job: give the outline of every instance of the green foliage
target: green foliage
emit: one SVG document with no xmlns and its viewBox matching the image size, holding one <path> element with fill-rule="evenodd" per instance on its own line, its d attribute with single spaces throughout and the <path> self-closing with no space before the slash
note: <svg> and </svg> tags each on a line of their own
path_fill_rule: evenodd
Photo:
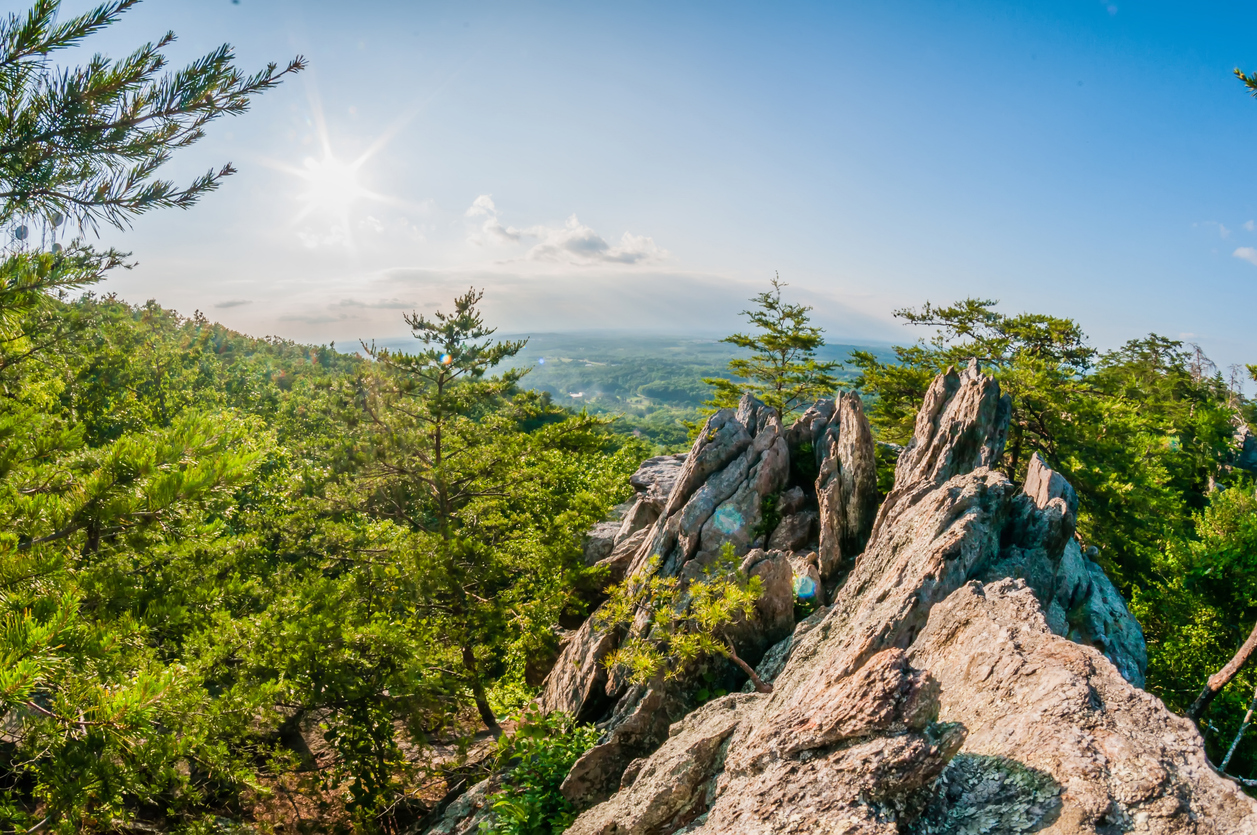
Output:
<svg viewBox="0 0 1257 835">
<path fill-rule="evenodd" d="M 774 276 L 771 290 L 759 294 L 752 300 L 758 307 L 742 312 L 759 331 L 755 334 L 734 334 L 722 340 L 750 352 L 750 357 L 739 357 L 729 361 L 729 372 L 736 380 L 714 377 L 703 380 L 714 388 L 712 399 L 705 404 L 712 410 L 736 406 L 743 393 L 750 393 L 775 410 L 783 422 L 798 409 L 820 397 L 831 396 L 837 387 L 837 379 L 832 375 L 839 363 L 819 361 L 815 352 L 825 344 L 821 329 L 810 324 L 809 306 L 783 302 L 781 290 L 785 285 Z"/>
<path fill-rule="evenodd" d="M 1193 702 L 1205 680 L 1229 660 L 1257 623 L 1257 501 L 1251 481 L 1214 493 L 1206 510 L 1196 515 L 1195 538 L 1170 540 L 1154 565 L 1153 581 L 1137 591 L 1131 607 L 1143 626 L 1149 645 L 1149 682 L 1173 710 L 1183 711 Z M 1213 762 L 1220 762 L 1240 723 L 1257 684 L 1257 673 L 1252 668 L 1242 672 L 1213 703 L 1202 727 Z M 1239 748 L 1228 769 L 1234 773 L 1250 775 L 1257 766 L 1257 744 L 1250 740 Z"/>
<path fill-rule="evenodd" d="M 571 589 L 582 568 L 578 536 L 604 513 L 607 505 L 592 494 L 576 491 L 559 505 L 547 501 L 560 485 L 573 487 L 570 460 L 598 454 L 609 449 L 603 423 L 586 415 L 568 415 L 535 394 L 517 392 L 520 370 L 487 373 L 523 348 L 519 341 L 494 342 L 476 307 L 482 294 L 471 291 L 456 299 L 453 313 L 406 317 L 425 349 L 415 355 L 371 349 L 381 372 L 366 379 L 364 450 L 370 460 L 348 501 L 361 512 L 407 531 L 410 568 L 417 584 L 415 614 L 439 626 L 459 655 L 452 665 L 460 667 L 483 722 L 493 730 L 498 726 L 483 683 L 485 664 L 509 623 L 530 625 L 523 642 L 539 640 L 571 602 Z"/>
<path fill-rule="evenodd" d="M 1204 507 L 1209 487 L 1219 479 L 1231 436 L 1232 398 L 1220 378 L 1200 372 L 1200 359 L 1178 342 L 1153 335 L 1102 354 L 1089 347 L 1073 320 L 1030 314 L 1007 316 L 994 310 L 994 301 L 969 299 L 949 307 L 924 306 L 920 311 L 902 310 L 896 314 L 909 322 L 937 328 L 932 340 L 894 349 L 900 364 L 887 364 L 859 351 L 851 359 L 862 371 L 852 385 L 870 400 L 868 413 L 880 441 L 904 444 L 911 437 L 915 413 L 932 378 L 949 366 L 962 366 L 973 356 L 1013 399 L 1012 421 L 1002 467 L 1015 479 L 1023 476 L 1031 454 L 1037 452 L 1076 487 L 1080 498 L 1079 530 L 1084 540 L 1101 548 L 1101 560 L 1126 590 L 1143 581 L 1166 539 L 1190 534 L 1190 512 Z"/>
<path fill-rule="evenodd" d="M 731 544 L 727 543 L 720 554 L 699 577 L 687 582 L 676 576 L 661 576 L 658 572 L 658 557 L 653 557 L 645 568 L 612 589 L 609 599 L 595 615 L 600 628 L 633 627 L 619 647 L 603 660 L 607 668 L 623 667 L 633 683 L 646 683 L 658 677 L 669 680 L 684 674 L 691 663 L 713 656 L 737 659 L 726 629 L 737 621 L 751 616 L 762 589 L 762 580 L 741 572 Z M 636 628 L 637 619 L 644 614 L 646 627 Z"/>
<path fill-rule="evenodd" d="M 1192 703 L 1206 679 L 1229 659 L 1257 622 L 1257 588 L 1249 581 L 1257 567 L 1249 564 L 1257 549 L 1257 508 L 1252 477 L 1232 470 L 1234 420 L 1254 417 L 1252 405 L 1227 386 L 1200 349 L 1152 334 L 1105 353 L 1093 350 L 1072 320 L 1034 315 L 1007 316 L 995 310 L 993 301 L 969 299 L 948 307 L 929 306 L 897 313 L 904 320 L 937 329 L 930 340 L 894 349 L 899 363 L 886 363 L 863 351 L 851 358 L 861 371 L 853 386 L 863 393 L 879 440 L 902 443 L 910 439 L 916 411 L 933 376 L 974 356 L 1013 398 L 1012 424 L 1002 466 L 1014 478 L 1023 477 L 1028 456 L 1036 452 L 1073 484 L 1080 498 L 1078 532 L 1085 544 L 1099 547 L 1099 559 L 1130 602 L 1145 631 L 1149 652 L 1148 687 L 1178 711 Z M 1218 763 L 1238 728 L 1257 680 L 1246 670 L 1210 709 L 1205 728 L 1210 752 Z M 1257 763 L 1257 741 L 1243 742 L 1232 764 L 1235 773 L 1250 774 Z M 890 479 L 891 462 L 879 445 L 879 482 Z"/>
<path fill-rule="evenodd" d="M 502 835 L 557 835 L 567 829 L 576 818 L 577 811 L 558 789 L 577 759 L 597 742 L 599 734 L 593 726 L 577 724 L 570 716 L 560 713 L 543 714 L 533 707 L 521 713 L 514 733 L 499 738 L 496 760 L 498 770 L 509 768 L 503 778 L 503 786 L 488 798 L 493 812 L 493 822 L 482 824 L 480 832 Z"/>
</svg>

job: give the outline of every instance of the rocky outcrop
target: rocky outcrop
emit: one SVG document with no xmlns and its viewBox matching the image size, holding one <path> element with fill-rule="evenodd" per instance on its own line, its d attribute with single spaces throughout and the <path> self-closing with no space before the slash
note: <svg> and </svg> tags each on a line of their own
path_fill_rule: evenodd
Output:
<svg viewBox="0 0 1257 835">
<path fill-rule="evenodd" d="M 926 627 L 908 652 L 908 663 L 930 671 L 940 684 L 940 720 L 962 724 L 968 732 L 962 751 L 943 774 L 947 784 L 916 829 L 920 833 L 1020 832 L 1059 833 L 1249 833 L 1257 831 L 1257 804 L 1233 782 L 1216 774 L 1205 758 L 1200 736 L 1190 720 L 1168 712 L 1158 699 L 1129 684 L 1099 651 L 1056 636 L 1047 626 L 1037 594 L 1020 581 L 1006 579 L 987 585 L 969 583 L 933 609 Z"/>
<path fill-rule="evenodd" d="M 1257 804 L 1209 768 L 1196 730 L 1130 682 L 1141 680 L 1142 636 L 1099 566 L 1084 558 L 1074 536 L 1076 498 L 1066 482 L 1037 458 L 1020 490 L 998 471 L 1011 406 L 996 384 L 972 366 L 941 375 L 929 389 L 912 441 L 899 457 L 894 488 L 879 510 L 866 546 L 820 620 L 769 649 L 760 669 L 775 676 L 773 693 L 738 693 L 702 706 L 671 727 L 659 750 L 627 767 L 616 794 L 583 814 L 569 831 L 575 833 L 958 833 L 1257 832 Z"/>
<path fill-rule="evenodd" d="M 761 548 L 772 532 L 765 530 L 764 518 L 788 485 L 789 458 L 780 420 L 773 410 L 746 396 L 736 409 L 723 409 L 710 417 L 688 455 L 649 460 L 630 480 L 639 492 L 637 503 L 659 509 L 649 526 L 631 532 L 626 521 L 610 554 L 602 559 L 614 579 L 628 573 L 654 571 L 692 581 L 729 545 L 743 560 L 741 569 L 760 580 L 762 589 L 753 618 L 726 630 L 739 655 L 755 665 L 767 649 L 791 633 L 794 626 L 793 573 L 788 554 Z M 564 648 L 539 698 L 542 709 L 563 711 L 597 723 L 603 734 L 600 742 L 577 762 L 564 785 L 564 793 L 584 805 L 608 797 L 617 787 L 630 763 L 654 751 L 666 739 L 668 725 L 688 710 L 684 681 L 649 686 L 629 686 L 622 675 L 609 674 L 602 660 L 623 640 L 619 631 L 600 629 L 593 618 L 584 623 Z M 802 509 L 792 515 L 795 527 L 810 531 L 814 526 Z M 625 519 L 643 519 L 648 513 L 631 509 Z M 734 679 L 732 669 L 720 673 Z M 796 532 L 792 539 L 807 538 Z"/>
<path fill-rule="evenodd" d="M 836 578 L 845 558 L 849 561 L 861 553 L 871 531 L 878 504 L 875 450 L 871 430 L 858 395 L 839 395 L 834 405 L 832 415 L 816 434 L 815 450 L 819 472 L 816 480 L 820 525 L 818 549 L 820 576 L 826 582 Z"/>
<path fill-rule="evenodd" d="M 1232 465 L 1236 468 L 1257 474 L 1257 433 L 1253 432 L 1242 416 L 1236 415 L 1234 422 L 1235 427 Z"/>
<path fill-rule="evenodd" d="M 585 810 L 568 832 L 586 834 L 753 833 L 1120 833 L 1257 833 L 1257 803 L 1209 766 L 1196 728 L 1141 690 L 1147 656 L 1139 626 L 1099 565 L 1087 557 L 1076 536 L 1077 496 L 1066 480 L 1035 455 L 1020 487 L 999 471 L 1011 403 L 975 364 L 938 376 L 927 393 L 911 442 L 898 455 L 894 488 L 877 509 L 873 444 L 857 398 L 822 401 L 784 432 L 774 413 L 749 399 L 712 417 L 677 474 L 653 524 L 612 545 L 626 571 L 657 571 L 692 579 L 727 544 L 744 557 L 742 568 L 762 580 L 764 591 L 755 619 L 736 625 L 736 644 L 773 692 L 736 692 L 691 710 L 684 677 L 666 686 L 629 686 L 599 663 L 621 638 L 584 624 L 547 681 L 541 705 L 597 722 L 604 735 L 570 772 L 562 792 Z M 794 624 L 798 589 L 827 582 L 837 585 L 813 615 Z"/>
<path fill-rule="evenodd" d="M 1035 594 L 1045 613 L 1046 622 L 1055 633 L 1096 648 L 1108 657 L 1128 681 L 1142 688 L 1147 666 L 1146 647 L 1142 631 L 1102 568 L 1082 555 L 1081 547 L 1074 537 L 1078 499 L 1072 487 L 1036 454 L 1031 458 L 1022 492 L 1013 499 L 1010 521 L 1003 536 L 1007 542 L 993 564 L 976 573 L 975 578 L 988 582 L 1007 577 L 1023 579 Z"/>
<path fill-rule="evenodd" d="M 746 554 L 757 539 L 765 537 L 760 525 L 766 500 L 784 491 L 790 462 L 777 413 L 747 396 L 736 409 L 723 409 L 710 417 L 688 455 L 650 459 L 630 480 L 639 492 L 637 504 L 658 508 L 658 515 L 644 533 L 629 532 L 627 520 L 640 517 L 635 511 L 628 512 L 618 543 L 628 543 L 633 535 L 641 536 L 633 551 L 613 552 L 607 559 L 619 573 L 656 569 L 668 576 L 698 573 L 729 543 L 738 555 Z M 619 635 L 601 633 L 589 619 L 564 649 L 539 701 L 545 711 L 560 710 L 580 717 L 595 718 L 608 714 L 608 707 L 625 695 L 624 688 L 609 680 L 600 661 L 619 644 Z M 745 648 L 753 664 L 767 647 L 788 633 L 794 623 L 752 637 L 752 645 Z M 782 586 L 780 581 L 766 585 L 775 590 Z M 758 569 L 764 573 L 781 560 Z M 779 578 L 783 569 L 775 568 L 773 578 Z M 780 599 L 770 605 L 780 609 Z M 654 569 L 647 569 L 654 557 Z"/>
</svg>

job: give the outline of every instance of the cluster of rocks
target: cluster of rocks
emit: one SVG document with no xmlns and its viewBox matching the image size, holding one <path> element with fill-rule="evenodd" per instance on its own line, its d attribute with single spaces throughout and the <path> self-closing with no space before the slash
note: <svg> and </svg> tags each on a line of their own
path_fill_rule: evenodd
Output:
<svg viewBox="0 0 1257 835">
<path fill-rule="evenodd" d="M 819 402 L 787 429 L 773 411 L 750 398 L 711 417 L 688 456 L 648 461 L 634 483 L 640 494 L 615 527 L 591 535 L 589 557 L 623 576 L 652 570 L 684 578 L 695 578 L 729 543 L 764 585 L 754 618 L 736 630 L 737 651 L 774 687 L 772 693 L 736 692 L 695 707 L 686 679 L 635 686 L 601 662 L 622 638 L 587 621 L 567 642 L 546 681 L 540 706 L 596 722 L 603 736 L 574 766 L 561 791 L 584 811 L 569 832 L 578 833 L 1106 833 L 1257 833 L 1257 803 L 1209 766 L 1196 727 L 1141 690 L 1147 659 L 1141 631 L 1112 584 L 1075 538 L 1077 498 L 1069 484 L 1036 456 L 1020 488 L 997 470 L 1008 428 L 1010 401 L 974 364 L 935 379 L 896 467 L 894 489 L 878 504 L 874 443 L 858 397 Z M 464 832 L 477 818 L 474 802 L 445 819 L 434 832 Z M 816 612 L 795 624 L 797 593 L 815 588 Z"/>
</svg>

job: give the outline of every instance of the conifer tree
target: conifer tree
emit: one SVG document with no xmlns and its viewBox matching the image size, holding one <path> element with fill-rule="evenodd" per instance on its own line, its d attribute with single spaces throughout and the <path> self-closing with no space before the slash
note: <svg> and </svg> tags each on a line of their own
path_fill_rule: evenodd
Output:
<svg viewBox="0 0 1257 835">
<path fill-rule="evenodd" d="M 500 661 L 482 656 L 513 619 L 518 627 L 525 619 L 511 610 L 513 598 L 536 579 L 555 584 L 577 571 L 579 532 L 596 518 L 575 512 L 544 521 L 552 533 L 538 541 L 523 522 L 536 512 L 531 506 L 547 478 L 546 455 L 595 451 L 603 448 L 602 422 L 586 415 L 567 416 L 535 393 L 516 390 L 523 371 L 512 369 L 491 373 L 523 349 L 525 341 L 492 341 L 495 330 L 485 325 L 479 307 L 484 293 L 473 289 L 456 298 L 452 313 L 436 312 L 434 320 L 417 313 L 404 317 L 423 349 L 411 354 L 364 346 L 383 372 L 371 380 L 364 404 L 372 427 L 368 439 L 372 464 L 361 484 L 363 505 L 373 516 L 389 520 L 414 533 L 413 556 L 418 582 L 415 615 L 435 623 L 449 639 L 472 699 L 485 726 L 497 733 L 498 724 L 486 691 L 487 667 Z M 551 597 L 561 609 L 564 591 Z"/>
<path fill-rule="evenodd" d="M 234 170 L 228 164 L 181 187 L 156 175 L 176 150 L 197 142 L 210 120 L 245 110 L 251 98 L 302 67 L 301 59 L 248 76 L 236 69 L 230 46 L 221 47 L 183 69 L 168 73 L 163 50 L 175 37 L 166 35 L 117 61 L 96 54 L 80 67 L 58 66 L 51 58 L 114 23 L 139 0 L 114 0 L 62 21 L 60 0 L 37 0 L 29 11 L 0 20 L 0 270 L 0 719 L 6 726 L 0 820 L 6 829 L 83 831 L 122 816 L 125 805 L 155 800 L 179 781 L 169 772 L 152 777 L 199 744 L 189 733 L 178 742 L 163 732 L 183 682 L 156 664 L 133 618 L 112 616 L 113 582 L 159 565 L 177 543 L 195 543 L 218 528 L 211 518 L 231 488 L 251 476 L 268 440 L 257 424 L 233 413 L 187 411 L 90 448 L 83 429 L 63 408 L 68 376 L 47 359 L 92 322 L 66 313 L 52 297 L 95 283 L 127 257 L 116 250 L 95 250 L 83 237 L 101 224 L 125 227 L 130 218 L 156 207 L 188 208 Z M 9 787 L 40 799 L 41 823 L 9 797 Z"/>
<path fill-rule="evenodd" d="M 838 381 L 831 375 L 839 363 L 817 361 L 815 352 L 824 345 L 823 330 L 810 323 L 810 306 L 786 303 L 781 296 L 785 285 L 776 275 L 771 283 L 772 290 L 760 293 L 752 300 L 757 307 L 742 313 L 760 332 L 753 334 L 736 333 L 721 340 L 750 351 L 750 356 L 731 359 L 728 365 L 729 371 L 736 379 L 704 378 L 715 390 L 707 406 L 712 409 L 735 406 L 744 392 L 749 392 L 770 407 L 784 420 L 793 412 L 819 397 L 834 394 Z"/>
</svg>

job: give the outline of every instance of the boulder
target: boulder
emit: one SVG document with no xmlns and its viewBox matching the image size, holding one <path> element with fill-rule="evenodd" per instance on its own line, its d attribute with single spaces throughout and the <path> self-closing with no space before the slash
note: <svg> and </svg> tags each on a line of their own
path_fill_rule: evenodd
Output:
<svg viewBox="0 0 1257 835">
<path fill-rule="evenodd" d="M 636 491 L 636 496 L 621 518 L 621 525 L 616 542 L 622 541 L 638 531 L 649 527 L 662 513 L 675 482 L 682 470 L 686 458 L 685 454 L 654 457 L 643 462 L 630 478 L 630 483 Z"/>
<path fill-rule="evenodd" d="M 784 516 L 773 531 L 766 544 L 769 549 L 784 551 L 796 551 L 815 541 L 819 518 L 818 511 L 804 510 Z"/>
<path fill-rule="evenodd" d="M 802 487 L 796 486 L 782 492 L 777 502 L 776 509 L 779 514 L 783 518 L 807 509 L 808 497 Z M 791 451 L 791 456 L 795 455 Z"/>
<path fill-rule="evenodd" d="M 598 524 L 585 535 L 583 543 L 583 552 L 585 565 L 592 566 L 610 556 L 614 548 L 622 526 L 622 522 L 614 521 L 606 521 Z"/>
<path fill-rule="evenodd" d="M 1131 685 L 1100 651 L 1054 635 L 1047 625 L 1038 595 L 1021 581 L 1006 579 L 990 584 L 970 583 L 933 608 L 926 626 L 907 654 L 910 664 L 930 671 L 940 684 L 940 720 L 962 724 L 969 731 L 959 754 L 943 775 L 948 787 L 939 793 L 915 831 L 922 833 L 987 832 L 1091 833 L 1117 832 L 1164 833 L 1257 833 L 1257 803 L 1208 764 L 1199 733 L 1191 721 L 1169 712 L 1158 699 Z"/>
</svg>

